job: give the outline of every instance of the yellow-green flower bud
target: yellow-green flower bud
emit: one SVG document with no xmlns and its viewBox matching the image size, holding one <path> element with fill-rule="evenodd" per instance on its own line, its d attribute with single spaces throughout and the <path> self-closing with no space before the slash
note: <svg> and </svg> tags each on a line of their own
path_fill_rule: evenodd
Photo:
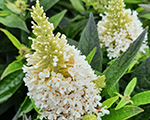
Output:
<svg viewBox="0 0 150 120">
<path fill-rule="evenodd" d="M 104 81 L 105 81 L 105 76 L 103 75 L 101 76 L 100 76 L 95 80 L 92 81 L 96 84 L 96 87 L 100 92 L 102 89 L 103 88 L 107 85 L 106 84 Z"/>
<path fill-rule="evenodd" d="M 83 120 L 97 120 L 97 117 L 94 115 L 85 115 L 83 118 Z"/>
<path fill-rule="evenodd" d="M 24 2 L 26 1 L 21 0 L 17 0 L 15 3 L 16 7 L 19 9 L 21 10 L 19 11 L 25 11 L 26 10 L 28 5 Z"/>
</svg>

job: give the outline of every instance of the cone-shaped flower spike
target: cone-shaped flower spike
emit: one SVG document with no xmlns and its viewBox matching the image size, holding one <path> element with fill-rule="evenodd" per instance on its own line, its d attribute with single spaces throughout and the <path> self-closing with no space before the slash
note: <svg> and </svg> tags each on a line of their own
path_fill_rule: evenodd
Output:
<svg viewBox="0 0 150 120">
<path fill-rule="evenodd" d="M 109 114 L 109 111 L 102 108 L 100 112 L 96 109 L 97 105 L 99 106 L 103 105 L 99 101 L 101 100 L 101 96 L 99 94 L 99 90 L 95 89 L 95 85 L 92 81 L 98 78 L 94 73 L 87 61 L 85 61 L 85 56 L 81 55 L 79 51 L 73 46 L 68 45 L 65 35 L 62 35 L 58 32 L 56 36 L 53 34 L 53 28 L 54 30 L 53 24 L 49 23 L 48 19 L 43 11 L 43 8 L 39 6 L 39 1 L 37 0 L 36 7 L 32 7 L 33 11 L 31 13 L 32 18 L 36 22 L 32 22 L 33 33 L 38 37 L 34 38 L 28 38 L 32 40 L 32 49 L 35 50 L 33 54 L 26 54 L 27 62 L 27 66 L 24 65 L 23 69 L 26 74 L 24 78 L 24 81 L 29 90 L 28 94 L 35 102 L 36 107 L 41 109 L 39 113 L 41 114 L 40 119 L 45 118 L 51 120 L 73 120 L 82 119 L 85 114 L 89 114 L 96 113 L 98 119 L 105 114 Z"/>
</svg>

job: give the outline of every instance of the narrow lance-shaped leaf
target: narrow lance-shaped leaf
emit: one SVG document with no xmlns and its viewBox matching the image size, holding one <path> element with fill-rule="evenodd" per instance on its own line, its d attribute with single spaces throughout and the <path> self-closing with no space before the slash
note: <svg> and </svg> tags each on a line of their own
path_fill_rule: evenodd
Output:
<svg viewBox="0 0 150 120">
<path fill-rule="evenodd" d="M 12 13 L 11 14 L 5 17 L 0 17 L 0 23 L 4 24 L 6 26 L 14 28 L 18 28 L 23 30 L 27 32 L 28 34 L 29 32 L 29 30 L 28 30 L 26 25 L 24 21 L 20 18 L 18 17 L 20 16 L 15 15 L 17 14 Z"/>
<path fill-rule="evenodd" d="M 2 103 L 10 98 L 16 91 L 21 85 L 23 81 L 23 79 L 22 81 L 24 75 L 21 70 L 14 72 L 10 75 L 6 77 L 1 81 L 0 82 L 0 103 Z"/>
<path fill-rule="evenodd" d="M 85 60 L 88 61 L 89 65 L 90 64 L 94 56 L 96 51 L 96 46 L 89 54 L 86 58 Z"/>
<path fill-rule="evenodd" d="M 82 2 L 82 0 L 70 0 L 70 1 L 75 9 L 80 12 L 84 12 L 85 11 L 84 6 Z"/>
<path fill-rule="evenodd" d="M 124 96 L 130 96 L 136 84 L 137 80 L 136 78 L 133 78 L 129 83 L 125 89 L 124 94 Z"/>
<path fill-rule="evenodd" d="M 18 117 L 20 117 L 24 114 L 23 113 L 25 114 L 29 112 L 33 109 L 33 106 L 31 101 L 27 95 L 26 97 L 22 104 L 21 105 L 21 109 L 20 113 Z"/>
<path fill-rule="evenodd" d="M 143 41 L 148 28 L 146 28 L 140 35 L 130 46 L 126 51 L 127 52 L 125 52 L 119 57 L 108 67 L 107 68 L 103 73 L 106 77 L 106 84 L 107 84 L 103 91 L 102 92 L 102 96 L 104 96 L 119 80 L 123 75 L 127 69 L 133 59 L 136 55 L 138 51 L 139 50 L 141 45 Z"/>
<path fill-rule="evenodd" d="M 133 4 L 142 3 L 142 0 L 124 0 L 125 3 L 132 3 Z"/>
<path fill-rule="evenodd" d="M 35 101 L 31 98 L 30 97 L 34 110 L 38 113 L 40 109 L 41 108 L 37 108 L 35 104 Z"/>
<path fill-rule="evenodd" d="M 54 27 L 54 30 L 56 28 L 64 16 L 67 11 L 68 10 L 63 10 L 63 11 L 51 17 L 48 21 L 52 23 L 53 23 Z"/>
<path fill-rule="evenodd" d="M 112 97 L 106 100 L 102 103 L 102 107 L 106 106 L 108 107 L 104 109 L 106 109 L 110 108 L 114 102 L 115 103 L 118 99 L 120 97 L 116 96 L 114 97 Z"/>
<path fill-rule="evenodd" d="M 44 11 L 46 12 L 48 10 L 58 2 L 60 0 L 40 0 L 40 5 L 43 6 Z"/>
<path fill-rule="evenodd" d="M 130 102 L 130 97 L 128 96 L 123 96 L 121 100 L 115 108 L 115 110 L 117 110 L 123 107 L 128 103 Z"/>
<path fill-rule="evenodd" d="M 135 95 L 130 99 L 133 101 L 133 105 L 136 106 L 142 105 L 150 103 L 150 91 L 147 91 L 139 93 Z"/>
<path fill-rule="evenodd" d="M 88 21 L 88 19 L 81 19 L 83 20 L 78 20 L 80 21 L 75 22 L 67 27 L 65 29 L 64 33 L 65 33 L 67 37 L 73 39 L 81 30 L 82 32 L 85 27 Z"/>
<path fill-rule="evenodd" d="M 98 48 L 96 50 L 96 52 L 91 62 L 91 65 L 94 70 L 101 71 L 102 69 L 102 54 L 100 46 L 99 38 L 98 37 L 97 28 L 95 24 L 93 15 L 94 14 L 90 13 L 88 22 L 81 35 L 80 41 L 79 42 L 78 49 L 81 50 L 82 54 L 86 55 L 87 56 L 93 49 L 94 47 Z"/>
<path fill-rule="evenodd" d="M 116 107 L 115 110 L 117 110 L 121 108 L 127 104 L 127 103 L 131 102 L 133 105 L 133 103 L 130 99 L 130 95 L 132 92 L 136 84 L 137 79 L 135 78 L 133 78 L 129 83 L 125 89 L 124 93 L 124 97 L 123 95 L 121 100 Z"/>
<path fill-rule="evenodd" d="M 4 29 L 0 28 L 1 31 L 5 33 L 10 40 L 17 49 L 20 50 L 20 48 L 24 45 L 20 43 L 19 40 L 8 31 Z"/>
<path fill-rule="evenodd" d="M 111 109 L 110 112 L 110 114 L 108 115 L 103 116 L 102 119 L 103 120 L 124 120 L 132 117 L 133 116 L 134 116 L 144 111 L 144 110 L 138 107 L 134 106 L 126 106 L 118 110 Z"/>
<path fill-rule="evenodd" d="M 18 70 L 21 70 L 23 65 L 23 64 L 22 60 L 18 61 L 19 60 L 16 60 L 14 61 L 8 65 L 8 66 L 4 71 L 2 74 L 0 79 L 2 80 L 3 78 L 12 73 Z"/>
<path fill-rule="evenodd" d="M 0 11 L 0 16 L 6 16 L 12 13 L 10 12 L 12 11 L 4 10 L 2 11 Z"/>
<path fill-rule="evenodd" d="M 112 97 L 116 96 L 116 94 L 114 94 L 119 92 L 116 87 L 117 86 L 113 86 L 108 92 L 109 96 Z"/>
<path fill-rule="evenodd" d="M 149 90 L 150 86 L 150 66 L 149 68 L 150 64 L 150 57 L 149 57 L 135 70 L 132 74 L 132 78 L 135 77 L 137 78 L 137 83 L 133 92 L 133 94 Z"/>
<path fill-rule="evenodd" d="M 150 13 L 147 14 L 141 15 L 139 16 L 145 18 L 147 19 L 150 19 Z"/>
</svg>

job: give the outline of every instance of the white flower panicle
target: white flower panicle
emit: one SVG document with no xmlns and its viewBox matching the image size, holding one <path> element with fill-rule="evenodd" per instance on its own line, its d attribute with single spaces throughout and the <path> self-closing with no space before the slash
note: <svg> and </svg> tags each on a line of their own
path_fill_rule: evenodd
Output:
<svg viewBox="0 0 150 120">
<path fill-rule="evenodd" d="M 36 7 L 32 7 L 33 11 L 31 14 L 32 17 L 35 22 L 32 21 L 33 27 L 33 33 L 38 37 L 34 38 L 30 38 L 33 42 L 31 48 L 36 51 L 32 54 L 26 54 L 27 62 L 27 66 L 24 65 L 23 69 L 26 74 L 24 78 L 25 85 L 27 86 L 29 91 L 28 94 L 35 102 L 36 107 L 41 109 L 39 113 L 41 114 L 40 119 L 45 118 L 51 120 L 73 120 L 82 119 L 85 114 L 89 114 L 96 113 L 98 120 L 100 120 L 100 117 L 106 114 L 109 114 L 109 111 L 105 109 L 99 101 L 101 100 L 101 96 L 99 96 L 99 90 L 95 89 L 95 85 L 92 81 L 98 78 L 94 73 L 90 66 L 85 60 L 85 56 L 81 55 L 79 51 L 73 46 L 69 46 L 66 39 L 65 35 L 61 35 L 61 38 L 59 32 L 55 37 L 52 31 L 54 30 L 53 24 L 49 23 L 47 18 L 43 12 L 43 8 L 39 6 L 39 1 L 37 0 Z M 101 108 L 101 112 L 96 108 L 97 106 Z"/>
<path fill-rule="evenodd" d="M 100 41 L 100 45 L 103 46 L 105 46 L 107 50 L 109 59 L 115 58 L 119 56 L 123 52 L 125 52 L 130 45 L 132 43 L 133 43 L 143 30 L 142 25 L 137 16 L 137 12 L 133 10 L 132 14 L 130 9 L 126 9 L 124 8 L 125 4 L 124 4 L 123 0 L 110 0 L 109 3 L 108 7 L 105 8 L 109 11 L 107 12 L 105 12 L 105 16 L 101 15 L 102 17 L 102 21 L 99 21 L 97 27 L 98 25 L 98 33 Z M 148 48 L 146 40 L 147 40 L 147 34 L 140 49 L 141 52 L 145 53 L 145 49 Z"/>
</svg>

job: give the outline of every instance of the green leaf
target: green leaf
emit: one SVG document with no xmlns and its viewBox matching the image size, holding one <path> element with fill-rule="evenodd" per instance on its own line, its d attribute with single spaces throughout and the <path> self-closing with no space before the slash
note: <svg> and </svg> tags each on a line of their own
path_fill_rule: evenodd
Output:
<svg viewBox="0 0 150 120">
<path fill-rule="evenodd" d="M 115 110 L 117 110 L 123 107 L 128 103 L 130 102 L 130 96 L 123 96 L 121 100 L 115 108 Z"/>
<path fill-rule="evenodd" d="M 27 114 L 26 113 L 30 112 L 33 108 L 32 102 L 31 101 L 27 95 L 26 97 L 22 104 L 21 105 L 21 109 L 20 113 L 18 117 L 20 117 L 24 114 L 23 113 Z"/>
<path fill-rule="evenodd" d="M 150 91 L 147 91 L 139 93 L 135 95 L 130 99 L 133 101 L 133 105 L 136 106 L 142 105 L 150 103 Z"/>
<path fill-rule="evenodd" d="M 23 79 L 22 81 L 24 75 L 22 71 L 20 70 L 15 72 L 14 72 L 8 76 L 6 77 L 1 81 L 0 82 L 0 103 L 2 103 L 10 98 L 16 91 L 21 85 L 23 83 Z"/>
<path fill-rule="evenodd" d="M 65 30 L 63 30 L 65 34 L 68 38 L 74 38 L 78 33 L 84 29 L 88 21 L 87 19 L 83 19 L 81 20 L 80 20 L 77 22 L 71 24 L 67 27 L 63 29 Z"/>
<path fill-rule="evenodd" d="M 11 13 L 11 14 L 5 17 L 0 17 L 0 23 L 4 24 L 6 26 L 14 28 L 18 28 L 23 30 L 29 33 L 29 30 L 28 30 L 26 25 L 24 21 L 21 19 L 15 14 Z"/>
<path fill-rule="evenodd" d="M 67 43 L 72 46 L 73 44 L 77 49 L 78 43 L 78 42 L 72 39 L 68 38 L 67 39 Z"/>
<path fill-rule="evenodd" d="M 102 119 L 103 120 L 124 120 L 136 115 L 144 111 L 143 110 L 143 109 L 140 108 L 135 106 L 126 106 L 118 110 L 111 109 L 110 112 L 110 114 L 108 115 L 103 116 Z"/>
<path fill-rule="evenodd" d="M 46 12 L 48 10 L 58 2 L 60 0 L 40 0 L 40 5 L 43 6 L 44 11 Z"/>
<path fill-rule="evenodd" d="M 8 31 L 4 29 L 0 28 L 1 31 L 5 33 L 10 40 L 17 49 L 20 50 L 20 48 L 24 45 L 20 43 L 19 40 Z"/>
<path fill-rule="evenodd" d="M 54 27 L 54 30 L 56 28 L 64 16 L 67 11 L 68 10 L 63 10 L 63 11 L 51 17 L 48 21 L 52 23 L 53 23 Z"/>
<path fill-rule="evenodd" d="M 4 71 L 2 74 L 0 79 L 2 80 L 3 78 L 10 74 L 14 72 L 22 69 L 23 65 L 23 64 L 22 60 L 18 61 L 19 60 L 16 60 L 14 61 L 8 65 L 8 66 Z"/>
<path fill-rule="evenodd" d="M 150 120 L 150 113 L 149 115 L 150 111 L 150 105 L 146 105 L 141 108 L 144 109 L 144 112 L 141 113 L 135 116 L 134 116 L 128 120 Z"/>
<path fill-rule="evenodd" d="M 108 92 L 109 96 L 112 97 L 116 96 L 116 94 L 114 94 L 119 92 L 116 87 L 117 86 L 113 86 Z M 106 83 L 106 85 L 107 85 L 107 84 Z"/>
<path fill-rule="evenodd" d="M 85 11 L 84 6 L 82 0 L 70 0 L 71 3 L 76 10 L 80 12 L 84 12 Z"/>
<path fill-rule="evenodd" d="M 138 4 L 139 6 L 147 10 L 150 10 L 150 4 Z"/>
<path fill-rule="evenodd" d="M 6 0 L 0 0 L 0 8 L 4 10 L 8 10 L 8 9 L 5 4 L 6 2 Z"/>
<path fill-rule="evenodd" d="M 0 16 L 6 16 L 11 14 L 11 11 L 4 10 L 6 11 L 0 11 Z"/>
<path fill-rule="evenodd" d="M 127 52 L 125 52 L 120 56 L 108 67 L 106 69 L 103 73 L 106 77 L 106 86 L 103 90 L 102 92 L 102 96 L 104 96 L 119 80 L 123 75 L 132 61 L 136 55 L 143 41 L 148 28 L 146 28 L 140 35 L 130 46 L 126 51 Z"/>
<path fill-rule="evenodd" d="M 115 110 L 117 110 L 121 108 L 127 104 L 127 103 L 131 102 L 133 105 L 133 103 L 130 99 L 130 95 L 132 92 L 136 84 L 137 79 L 135 78 L 133 78 L 129 83 L 125 89 L 124 94 L 124 95 L 121 100 L 116 107 Z"/>
<path fill-rule="evenodd" d="M 128 73 L 133 72 L 131 71 L 135 64 L 136 65 L 138 62 L 138 60 L 133 60 L 130 64 L 127 71 L 125 72 Z"/>
<path fill-rule="evenodd" d="M 7 6 L 8 9 L 17 14 L 21 14 L 21 10 L 19 8 L 18 9 L 16 5 L 12 3 L 7 0 L 6 0 L 7 2 L 6 6 Z"/>
<path fill-rule="evenodd" d="M 98 76 L 104 75 L 98 71 L 94 70 L 94 73 Z"/>
<path fill-rule="evenodd" d="M 134 94 L 137 93 L 149 90 L 150 88 L 150 66 L 149 68 L 150 64 L 150 57 L 149 57 L 143 62 L 142 63 L 134 72 L 133 72 L 131 77 L 133 78 L 136 77 L 137 79 L 137 83 L 134 90 Z"/>
<path fill-rule="evenodd" d="M 139 6 L 136 10 L 138 13 L 144 10 L 144 8 L 140 7 Z"/>
<path fill-rule="evenodd" d="M 81 35 L 78 47 L 79 51 L 80 49 L 82 53 L 83 54 L 87 56 L 93 49 L 94 47 L 98 48 L 96 50 L 96 52 L 92 60 L 90 65 L 91 65 L 94 70 L 101 71 L 102 69 L 102 54 L 100 46 L 99 38 L 98 37 L 97 28 L 95 24 L 94 18 L 92 13 L 90 13 L 89 18 L 89 20 Z"/>
<path fill-rule="evenodd" d="M 41 108 L 37 108 L 35 104 L 35 102 L 31 97 L 31 100 L 34 110 L 38 113 L 40 109 Z"/>
<path fill-rule="evenodd" d="M 141 15 L 139 16 L 145 18 L 147 19 L 150 19 L 150 13 L 147 14 Z"/>
<path fill-rule="evenodd" d="M 93 49 L 88 55 L 85 60 L 88 61 L 89 65 L 90 64 L 96 52 L 96 47 L 93 48 Z"/>
<path fill-rule="evenodd" d="M 125 3 L 132 3 L 133 4 L 142 3 L 142 0 L 124 0 Z"/>
<path fill-rule="evenodd" d="M 129 83 L 126 88 L 124 92 L 124 96 L 127 96 L 125 95 L 130 96 L 132 92 L 133 91 L 136 84 L 137 80 L 136 78 L 133 78 Z"/>
<path fill-rule="evenodd" d="M 104 109 L 106 109 L 110 108 L 112 105 L 113 104 L 117 101 L 119 97 L 117 96 L 113 97 L 112 97 L 106 100 L 102 103 L 102 107 L 106 106 L 108 107 Z"/>
</svg>

